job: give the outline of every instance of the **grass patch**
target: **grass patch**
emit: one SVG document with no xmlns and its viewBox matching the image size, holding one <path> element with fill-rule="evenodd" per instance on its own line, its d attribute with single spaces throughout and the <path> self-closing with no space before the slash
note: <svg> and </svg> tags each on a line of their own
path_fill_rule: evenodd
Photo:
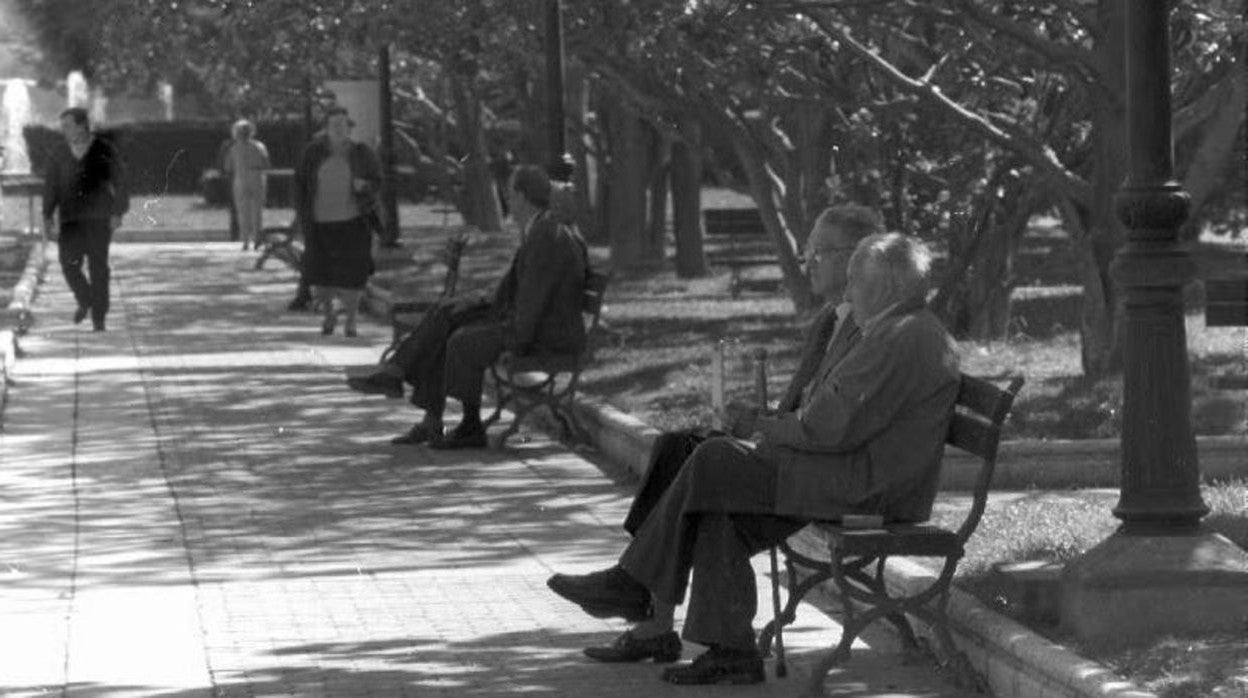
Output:
<svg viewBox="0 0 1248 698">
<path fill-rule="evenodd" d="M 1018 593 L 992 572 L 994 564 L 1038 560 L 1065 562 L 1087 551 L 1112 533 L 1119 523 L 1110 512 L 1119 495 L 1114 491 L 1096 490 L 1059 492 L 1037 491 L 991 503 L 968 546 L 967 554 L 958 567 L 957 584 L 990 607 L 1025 624 L 1037 632 L 1088 657 L 1101 662 L 1163 698 L 1190 698 L 1216 696 L 1245 696 L 1248 689 L 1248 639 L 1242 635 L 1189 638 L 1165 638 L 1146 646 L 1111 651 L 1078 643 L 1055 624 L 1028 618 Z M 1203 499 L 1212 508 L 1204 523 L 1241 547 L 1248 547 L 1248 481 L 1238 480 L 1209 484 L 1202 488 Z M 933 522 L 948 526 L 959 524 L 963 512 L 954 508 L 940 508 L 934 515 Z"/>
</svg>

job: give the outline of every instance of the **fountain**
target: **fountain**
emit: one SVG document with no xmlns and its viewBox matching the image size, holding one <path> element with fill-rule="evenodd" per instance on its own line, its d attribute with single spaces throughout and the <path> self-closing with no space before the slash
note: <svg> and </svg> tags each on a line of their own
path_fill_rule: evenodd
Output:
<svg viewBox="0 0 1248 698">
<path fill-rule="evenodd" d="M 3 81 L 4 85 L 3 99 L 0 103 L 3 113 L 2 127 L 3 131 L 3 147 L 4 159 L 3 174 L 30 173 L 30 162 L 22 128 L 31 121 L 31 105 L 28 80 L 20 79 L 8 79 Z"/>
<path fill-rule="evenodd" d="M 34 198 L 42 188 L 42 180 L 31 173 L 31 165 L 23 131 L 24 127 L 32 121 L 32 105 L 29 91 L 32 81 L 20 78 L 0 80 L 4 87 L 4 93 L 0 103 L 0 125 L 4 157 L 0 177 L 5 195 L 27 197 L 28 223 L 24 233 L 33 234 L 37 231 Z"/>
<path fill-rule="evenodd" d="M 90 104 L 90 97 L 89 88 L 84 74 L 80 71 L 74 70 L 67 75 L 66 82 L 67 107 L 76 107 L 89 108 Z"/>
</svg>

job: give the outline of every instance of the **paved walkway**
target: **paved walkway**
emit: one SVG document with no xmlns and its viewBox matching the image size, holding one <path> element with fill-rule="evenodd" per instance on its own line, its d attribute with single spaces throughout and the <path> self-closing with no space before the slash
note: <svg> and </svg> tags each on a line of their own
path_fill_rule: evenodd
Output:
<svg viewBox="0 0 1248 698">
<path fill-rule="evenodd" d="M 352 393 L 343 387 L 342 367 L 373 362 L 389 330 L 366 321 L 358 339 L 319 336 L 317 317 L 280 312 L 294 285 L 290 271 L 252 271 L 252 259 L 228 243 L 115 245 L 113 309 L 106 334 L 68 324 L 73 304 L 54 262 L 35 306 L 37 325 L 26 338 L 0 434 L 0 696 L 488 696 L 517 694 L 563 696 L 794 696 L 816 649 L 836 640 L 837 625 L 813 606 L 805 608 L 788 637 L 793 667 L 790 679 L 742 688 L 679 688 L 660 682 L 655 665 L 599 666 L 581 657 L 579 648 L 613 638 L 622 626 L 588 617 L 547 591 L 543 582 L 554 571 L 587 571 L 608 563 L 626 540 L 618 526 L 633 486 L 624 476 L 538 436 L 505 451 L 446 453 L 387 444 L 415 416 L 406 403 Z M 850 696 L 956 696 L 927 666 L 902 666 L 885 637 L 871 637 L 849 666 L 828 676 L 828 694 Z"/>
</svg>

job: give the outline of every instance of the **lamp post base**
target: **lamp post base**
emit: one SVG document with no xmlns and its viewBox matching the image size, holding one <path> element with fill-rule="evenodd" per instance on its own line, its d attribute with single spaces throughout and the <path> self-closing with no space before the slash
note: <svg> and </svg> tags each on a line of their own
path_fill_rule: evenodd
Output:
<svg viewBox="0 0 1248 698">
<path fill-rule="evenodd" d="M 1248 553 L 1221 535 L 1201 528 L 1181 535 L 1147 535 L 1115 533 L 1064 568 L 1061 585 L 1061 624 L 1082 641 L 1109 648 L 1143 644 L 1163 636 L 1203 635 L 1226 632 L 1243 632 L 1248 625 Z"/>
</svg>

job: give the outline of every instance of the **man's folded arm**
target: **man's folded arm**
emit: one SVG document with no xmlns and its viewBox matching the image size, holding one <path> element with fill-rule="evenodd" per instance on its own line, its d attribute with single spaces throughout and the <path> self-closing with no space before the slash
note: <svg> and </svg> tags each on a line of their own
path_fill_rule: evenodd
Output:
<svg viewBox="0 0 1248 698">
<path fill-rule="evenodd" d="M 845 452 L 861 448 L 893 421 L 897 409 L 903 403 L 901 391 L 906 383 L 903 379 L 906 368 L 904 357 L 909 354 L 901 347 L 865 339 L 836 367 L 813 393 L 808 403 L 796 411 L 759 419 L 759 430 L 768 444 L 815 452 Z"/>
</svg>

